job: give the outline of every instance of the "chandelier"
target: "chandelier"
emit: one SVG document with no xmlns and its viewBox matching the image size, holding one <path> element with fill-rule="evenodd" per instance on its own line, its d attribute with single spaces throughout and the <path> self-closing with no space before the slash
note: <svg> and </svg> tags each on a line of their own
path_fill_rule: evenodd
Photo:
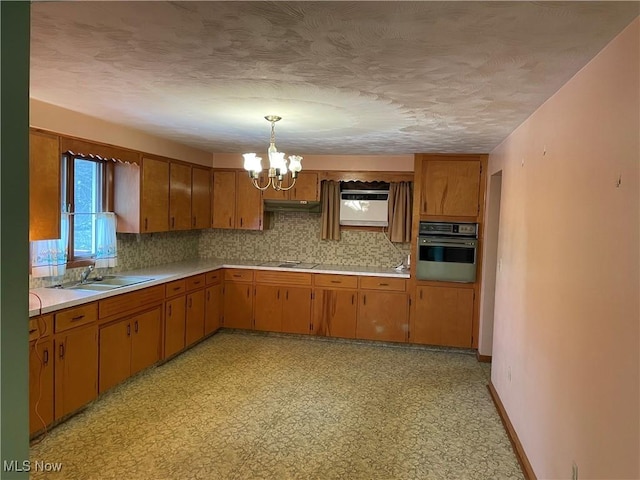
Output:
<svg viewBox="0 0 640 480">
<path fill-rule="evenodd" d="M 285 153 L 278 151 L 275 144 L 275 123 L 282 119 L 274 114 L 263 117 L 271 123 L 271 131 L 270 144 L 268 150 L 269 160 L 268 181 L 266 185 L 262 186 L 259 185 L 259 179 L 262 169 L 261 158 L 254 153 L 247 153 L 243 154 L 244 160 L 244 167 L 248 172 L 254 186 L 258 189 L 264 191 L 270 186 L 277 191 L 285 191 L 291 189 L 295 184 L 298 173 L 302 170 L 301 161 L 303 157 L 296 155 L 289 156 L 289 166 L 285 158 Z M 290 171 L 292 180 L 288 187 L 282 187 L 283 179 Z"/>
</svg>

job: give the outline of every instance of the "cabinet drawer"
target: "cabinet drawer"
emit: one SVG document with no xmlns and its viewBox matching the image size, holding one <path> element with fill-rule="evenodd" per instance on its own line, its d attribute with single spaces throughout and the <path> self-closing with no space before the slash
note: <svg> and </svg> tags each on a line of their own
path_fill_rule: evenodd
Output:
<svg viewBox="0 0 640 480">
<path fill-rule="evenodd" d="M 38 338 L 50 335 L 53 331 L 53 315 L 44 315 L 39 317 L 29 318 L 29 342 Z"/>
<path fill-rule="evenodd" d="M 222 278 L 222 273 L 219 269 L 215 271 L 209 272 L 205 274 L 205 281 L 207 285 L 216 284 L 220 282 Z"/>
<path fill-rule="evenodd" d="M 165 294 L 167 298 L 181 294 L 186 291 L 186 283 L 185 279 L 181 279 L 183 280 L 179 280 L 167 283 L 165 286 L 166 287 Z"/>
<path fill-rule="evenodd" d="M 205 283 L 205 275 L 203 274 L 199 274 L 201 275 L 197 275 L 190 277 L 189 276 L 186 280 L 186 290 L 189 291 L 204 287 Z"/>
<path fill-rule="evenodd" d="M 265 283 L 285 285 L 298 285 L 311 286 L 311 273 L 299 272 L 282 272 L 274 271 L 258 270 L 256 273 L 256 283 Z"/>
<path fill-rule="evenodd" d="M 156 286 L 120 295 L 99 301 L 99 317 L 104 318 L 109 316 L 126 312 L 148 304 L 163 301 L 165 293 L 164 285 L 158 285 Z"/>
<path fill-rule="evenodd" d="M 225 281 L 248 282 L 253 282 L 253 270 L 243 269 L 226 269 L 225 272 Z"/>
<path fill-rule="evenodd" d="M 343 275 L 321 274 L 314 274 L 314 282 L 315 286 L 321 287 L 342 288 L 349 288 L 353 289 L 357 288 L 357 277 L 350 275 Z"/>
<path fill-rule="evenodd" d="M 403 292 L 406 288 L 406 280 L 401 278 L 378 277 L 368 276 L 361 276 L 359 279 L 359 287 L 362 289 L 397 291 Z"/>
<path fill-rule="evenodd" d="M 89 304 L 83 305 L 55 314 L 55 333 L 59 332 L 94 322 L 97 318 L 98 312 L 98 303 L 91 303 Z"/>
</svg>

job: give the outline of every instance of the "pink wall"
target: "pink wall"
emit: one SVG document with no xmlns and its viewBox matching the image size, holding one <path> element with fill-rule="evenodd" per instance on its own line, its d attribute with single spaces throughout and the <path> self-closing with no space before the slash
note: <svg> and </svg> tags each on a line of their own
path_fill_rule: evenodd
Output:
<svg viewBox="0 0 640 480">
<path fill-rule="evenodd" d="M 34 99 L 30 99 L 30 123 L 32 127 L 40 128 L 82 138 L 101 142 L 198 164 L 212 166 L 212 153 L 189 147 L 172 141 L 150 135 L 137 130 L 76 112 L 57 106 L 39 101 Z"/>
<path fill-rule="evenodd" d="M 412 172 L 414 169 L 414 155 L 303 155 L 303 169 L 310 170 L 335 170 L 358 171 L 399 171 Z M 242 168 L 243 164 L 243 158 L 241 154 L 225 154 L 214 154 L 213 166 L 219 168 Z M 268 158 L 266 153 L 258 155 L 263 158 L 262 163 L 264 169 L 268 166 Z"/>
<path fill-rule="evenodd" d="M 640 18 L 636 20 L 490 154 L 489 175 L 502 171 L 500 226 L 497 257 L 502 260 L 502 269 L 497 271 L 494 324 L 492 380 L 539 479 L 571 478 L 572 462 L 577 462 L 580 479 L 640 479 L 640 466 L 640 130 Z M 489 339 L 481 338 L 481 351 Z"/>
</svg>

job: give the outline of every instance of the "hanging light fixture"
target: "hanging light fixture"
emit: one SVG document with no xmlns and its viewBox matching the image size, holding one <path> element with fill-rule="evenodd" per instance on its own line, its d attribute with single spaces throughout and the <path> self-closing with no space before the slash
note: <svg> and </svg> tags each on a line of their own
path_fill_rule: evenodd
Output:
<svg viewBox="0 0 640 480">
<path fill-rule="evenodd" d="M 243 154 L 244 160 L 244 167 L 248 172 L 254 186 L 260 190 L 266 190 L 270 186 L 275 190 L 281 190 L 285 191 L 291 189 L 295 184 L 298 173 L 302 170 L 301 161 L 303 157 L 296 155 L 289 156 L 289 166 L 285 158 L 285 153 L 278 151 L 275 144 L 275 123 L 282 119 L 274 114 L 263 117 L 271 123 L 271 131 L 270 144 L 268 150 L 269 160 L 268 181 L 265 186 L 259 186 L 259 179 L 262 169 L 261 158 L 254 153 L 247 153 Z M 284 178 L 290 170 L 292 180 L 287 188 L 282 186 Z"/>
</svg>

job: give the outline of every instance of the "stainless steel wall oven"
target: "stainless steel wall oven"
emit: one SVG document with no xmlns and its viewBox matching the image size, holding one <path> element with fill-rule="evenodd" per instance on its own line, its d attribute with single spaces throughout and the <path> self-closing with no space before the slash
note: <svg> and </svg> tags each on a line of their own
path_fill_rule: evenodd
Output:
<svg viewBox="0 0 640 480">
<path fill-rule="evenodd" d="M 472 283 L 476 281 L 477 252 L 477 243 L 478 227 L 477 223 L 427 222 L 420 222 L 419 233 L 417 245 L 417 279 L 455 282 Z"/>
</svg>

